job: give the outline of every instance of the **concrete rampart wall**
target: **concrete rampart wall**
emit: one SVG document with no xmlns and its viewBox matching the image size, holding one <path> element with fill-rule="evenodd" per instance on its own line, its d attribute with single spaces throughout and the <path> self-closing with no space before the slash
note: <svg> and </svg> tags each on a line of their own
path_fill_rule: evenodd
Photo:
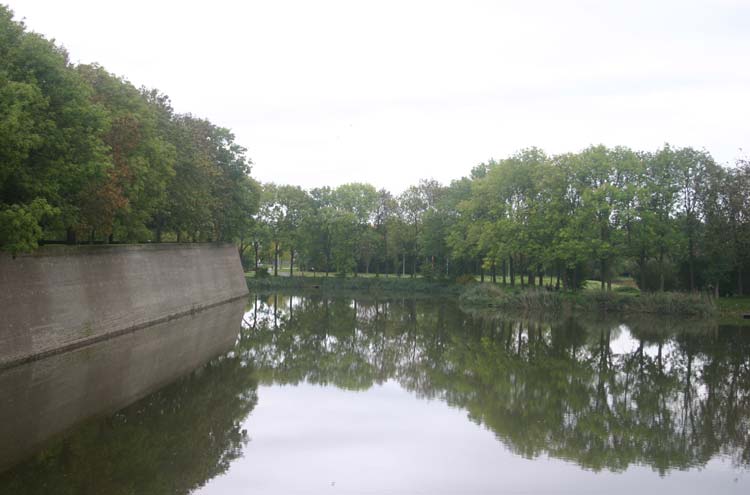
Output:
<svg viewBox="0 0 750 495">
<path fill-rule="evenodd" d="M 13 258 L 4 254 L 0 255 L 0 368 L 86 344 L 244 296 L 247 290 L 236 247 L 228 244 L 152 244 L 154 245 L 45 246 L 34 253 Z"/>
</svg>

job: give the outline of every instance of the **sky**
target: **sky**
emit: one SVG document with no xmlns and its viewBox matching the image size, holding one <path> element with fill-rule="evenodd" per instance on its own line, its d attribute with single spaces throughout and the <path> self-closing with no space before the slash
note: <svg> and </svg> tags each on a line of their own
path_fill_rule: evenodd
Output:
<svg viewBox="0 0 750 495">
<path fill-rule="evenodd" d="M 650 151 L 666 143 L 708 149 L 720 163 L 732 163 L 750 148 L 750 0 L 462 1 L 204 1 L 3 0 L 28 27 L 65 46 L 75 64 L 97 62 L 136 85 L 157 88 L 171 97 L 175 111 L 194 114 L 231 129 L 254 163 L 252 175 L 261 181 L 294 184 L 307 188 L 363 181 L 398 192 L 426 177 L 446 183 L 469 174 L 472 167 L 491 158 L 504 158 L 526 147 L 537 146 L 552 154 L 578 151 L 592 144 L 619 145 Z"/>
</svg>

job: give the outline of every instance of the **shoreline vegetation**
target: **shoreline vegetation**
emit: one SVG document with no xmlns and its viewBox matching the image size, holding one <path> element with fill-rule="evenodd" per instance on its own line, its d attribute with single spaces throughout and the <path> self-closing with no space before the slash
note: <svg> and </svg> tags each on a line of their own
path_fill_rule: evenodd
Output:
<svg viewBox="0 0 750 495">
<path fill-rule="evenodd" d="M 704 293 L 664 292 L 640 292 L 636 289 L 626 290 L 603 291 L 592 288 L 572 292 L 540 288 L 509 288 L 490 282 L 471 282 L 463 284 L 451 281 L 422 278 L 371 276 L 348 277 L 301 274 L 293 276 L 267 277 L 257 277 L 251 272 L 246 274 L 247 287 L 252 291 L 272 291 L 317 292 L 327 294 L 339 294 L 343 292 L 399 296 L 409 295 L 420 296 L 443 296 L 457 298 L 463 308 L 471 312 L 526 314 L 534 313 L 537 317 L 554 318 L 572 315 L 601 314 L 615 314 L 625 316 L 665 316 L 686 319 L 718 320 L 721 324 L 750 325 L 750 321 L 742 320 L 742 314 L 750 311 L 750 298 L 716 298 Z"/>
<path fill-rule="evenodd" d="M 400 295 L 404 294 L 441 295 L 459 296 L 464 286 L 452 282 L 429 280 L 424 278 L 378 277 L 368 277 L 364 276 L 348 277 L 317 275 L 270 277 L 255 277 L 250 274 L 246 274 L 246 279 L 249 290 L 289 290 L 333 292 L 363 292 L 377 294 L 389 294 Z"/>
<path fill-rule="evenodd" d="M 595 312 L 633 314 L 643 314 L 700 318 L 717 317 L 718 308 L 712 297 L 699 293 L 659 292 L 633 294 L 591 290 L 578 291 L 574 293 L 553 291 L 538 288 L 515 291 L 507 290 L 488 284 L 474 284 L 461 293 L 459 300 L 463 306 L 489 307 L 504 310 L 520 310 L 526 312 L 539 312 L 555 314 L 563 314 L 569 312 Z"/>
</svg>

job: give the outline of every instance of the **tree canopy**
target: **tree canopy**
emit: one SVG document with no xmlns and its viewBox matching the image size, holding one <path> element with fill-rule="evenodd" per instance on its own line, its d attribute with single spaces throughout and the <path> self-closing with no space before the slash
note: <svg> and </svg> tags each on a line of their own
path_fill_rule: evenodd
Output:
<svg viewBox="0 0 750 495">
<path fill-rule="evenodd" d="M 0 249 L 14 254 L 33 250 L 41 240 L 145 242 L 167 240 L 231 241 L 238 238 L 249 228 L 259 200 L 259 185 L 249 176 L 250 166 L 245 149 L 235 143 L 233 133 L 202 118 L 174 113 L 167 96 L 155 90 L 137 87 L 97 65 L 73 65 L 65 50 L 17 22 L 8 8 L 0 5 Z"/>
<path fill-rule="evenodd" d="M 327 272 L 388 274 L 450 278 L 467 274 L 484 276 L 487 269 L 494 280 L 513 285 L 550 285 L 576 290 L 589 278 L 600 280 L 602 289 L 611 289 L 612 278 L 623 274 L 634 277 L 642 290 L 709 290 L 718 293 L 743 293 L 750 268 L 750 163 L 740 159 L 733 167 L 718 165 L 708 152 L 665 145 L 652 153 L 597 145 L 579 152 L 550 156 L 535 147 L 501 160 L 491 160 L 476 167 L 470 175 L 445 186 L 429 179 L 408 188 L 398 196 L 362 183 L 305 191 L 294 188 L 297 200 L 283 204 L 283 215 L 300 221 L 282 223 L 261 215 L 257 228 L 278 229 L 273 259 L 265 257 L 277 267 L 279 255 L 291 255 L 299 267 Z M 290 186 L 263 185 L 267 195 Z"/>
</svg>

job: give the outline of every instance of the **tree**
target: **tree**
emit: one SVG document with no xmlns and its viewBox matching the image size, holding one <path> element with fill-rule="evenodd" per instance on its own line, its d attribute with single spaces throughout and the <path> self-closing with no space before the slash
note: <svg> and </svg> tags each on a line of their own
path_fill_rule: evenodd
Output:
<svg viewBox="0 0 750 495">
<path fill-rule="evenodd" d="M 0 210 L 5 216 L 24 219 L 6 224 L 6 239 L 27 239 L 22 243 L 11 241 L 13 246 L 0 246 L 4 250 L 30 249 L 47 233 L 66 231 L 71 235 L 75 227 L 82 219 L 77 199 L 86 185 L 104 176 L 110 165 L 103 140 L 106 127 L 106 117 L 101 107 L 90 101 L 91 90 L 72 68 L 66 52 L 37 34 L 26 32 L 25 25 L 13 21 L 11 10 L 0 5 Z M 50 207 L 44 215 L 38 214 L 42 199 Z"/>
</svg>

